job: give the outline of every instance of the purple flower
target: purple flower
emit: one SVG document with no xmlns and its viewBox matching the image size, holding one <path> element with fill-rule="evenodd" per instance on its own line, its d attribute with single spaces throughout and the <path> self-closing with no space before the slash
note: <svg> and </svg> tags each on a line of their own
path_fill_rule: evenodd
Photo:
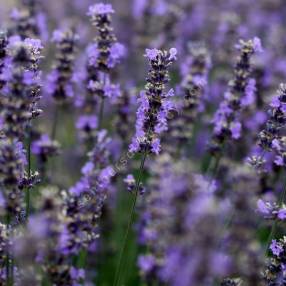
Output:
<svg viewBox="0 0 286 286">
<path fill-rule="evenodd" d="M 84 115 L 80 116 L 76 123 L 76 128 L 78 129 L 85 130 L 89 130 L 96 129 L 98 125 L 98 121 L 96 116 L 92 115 Z"/>
<path fill-rule="evenodd" d="M 145 87 L 145 91 L 141 91 L 139 97 L 138 101 L 140 105 L 137 111 L 136 130 L 135 135 L 132 139 L 132 143 L 129 147 L 130 152 L 146 151 L 150 151 L 158 155 L 161 149 L 159 136 L 162 132 L 167 130 L 167 117 L 170 110 L 174 108 L 174 104 L 169 99 L 174 96 L 174 92 L 171 88 L 167 94 L 164 90 L 166 84 L 169 80 L 168 68 L 173 61 L 169 59 L 174 59 L 174 51 L 171 57 L 170 52 L 153 49 L 146 49 L 146 53 L 145 56 L 149 59 L 151 68 L 149 72 L 147 81 L 148 83 Z M 160 69 L 155 67 L 160 66 Z"/>
<path fill-rule="evenodd" d="M 281 220 L 285 220 L 286 218 L 286 209 L 284 208 L 280 208 L 282 209 L 279 209 L 277 217 Z"/>
<path fill-rule="evenodd" d="M 280 243 L 275 240 L 272 240 L 272 242 L 270 246 L 270 248 L 273 254 L 277 256 L 279 256 L 283 251 L 283 247 Z"/>
<path fill-rule="evenodd" d="M 157 138 L 153 140 L 151 146 L 151 148 L 152 146 L 151 151 L 157 155 L 159 154 L 161 149 L 160 140 L 161 139 Z"/>
<path fill-rule="evenodd" d="M 152 61 L 153 59 L 154 61 L 159 54 L 161 52 L 157 49 L 146 49 L 146 51 L 145 55 L 148 59 Z"/>
<path fill-rule="evenodd" d="M 88 59 L 88 63 L 90 66 L 94 66 L 97 65 L 97 61 L 100 54 L 100 52 L 98 48 L 98 44 L 97 43 L 93 43 L 88 46 L 86 51 Z"/>
<path fill-rule="evenodd" d="M 263 48 L 261 42 L 261 40 L 257 37 L 256 36 L 253 40 L 254 50 L 256 53 L 260 53 L 263 52 Z"/>
<path fill-rule="evenodd" d="M 110 53 L 108 61 L 108 67 L 111 68 L 115 67 L 115 65 L 119 63 L 121 59 L 125 56 L 126 52 L 125 46 L 119 43 L 115 43 L 111 46 L 110 51 Z"/>
<path fill-rule="evenodd" d="M 244 107 L 252 105 L 254 103 L 255 97 L 256 87 L 256 83 L 255 79 L 249 79 L 249 80 L 245 89 L 245 96 L 242 98 L 241 103 Z"/>
<path fill-rule="evenodd" d="M 263 200 L 259 199 L 257 203 L 258 210 L 261 214 L 266 215 L 272 214 L 271 213 L 272 209 L 271 208 L 268 204 L 266 204 Z"/>
<path fill-rule="evenodd" d="M 138 264 L 139 268 L 145 273 L 150 273 L 155 265 L 155 258 L 151 255 L 141 255 L 140 257 L 139 255 Z"/>
<path fill-rule="evenodd" d="M 231 122 L 230 129 L 230 130 L 232 134 L 232 138 L 235 139 L 239 139 L 241 135 L 241 123 L 239 122 L 233 122 L 232 124 Z"/>
<path fill-rule="evenodd" d="M 89 7 L 89 9 L 87 15 L 93 17 L 93 18 L 97 16 L 98 15 L 105 15 L 112 14 L 116 11 L 114 11 L 111 4 L 107 4 L 99 3 L 100 4 L 95 4 Z"/>
</svg>

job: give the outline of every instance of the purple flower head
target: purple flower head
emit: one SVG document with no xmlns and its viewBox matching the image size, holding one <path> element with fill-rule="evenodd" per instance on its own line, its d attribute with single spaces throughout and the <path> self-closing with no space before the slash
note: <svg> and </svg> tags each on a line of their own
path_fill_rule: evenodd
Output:
<svg viewBox="0 0 286 286">
<path fill-rule="evenodd" d="M 89 7 L 89 9 L 87 15 L 92 17 L 93 18 L 94 18 L 99 15 L 107 15 L 112 14 L 116 11 L 114 11 L 111 4 L 98 3 L 100 4 L 95 4 Z"/>
<path fill-rule="evenodd" d="M 160 140 L 161 139 L 157 138 L 153 140 L 151 146 L 152 147 L 151 151 L 157 155 L 160 153 L 161 147 Z"/>
<path fill-rule="evenodd" d="M 258 210 L 261 214 L 266 215 L 270 215 L 272 211 L 272 208 L 269 206 L 271 205 L 269 205 L 262 200 L 260 198 L 257 203 Z"/>
<path fill-rule="evenodd" d="M 37 39 L 26 38 L 24 41 L 24 42 L 27 46 L 33 53 L 33 54 L 38 55 L 39 55 L 42 49 L 44 48 L 42 44 L 41 40 Z"/>
<path fill-rule="evenodd" d="M 85 277 L 85 270 L 83 269 L 78 269 L 74 267 L 73 266 L 70 270 L 70 274 L 72 279 L 76 280 L 80 279 L 84 279 Z"/>
<path fill-rule="evenodd" d="M 277 242 L 277 240 L 272 240 L 272 244 L 271 242 L 270 248 L 272 252 L 275 256 L 280 256 L 280 255 L 283 251 L 283 245 L 282 247 L 281 243 Z"/>
<path fill-rule="evenodd" d="M 87 47 L 87 51 L 88 63 L 90 66 L 95 66 L 97 65 L 97 61 L 100 54 L 98 47 L 98 45 L 97 43 L 93 43 L 91 44 Z"/>
<path fill-rule="evenodd" d="M 161 149 L 159 136 L 162 132 L 167 130 L 167 123 L 168 113 L 174 108 L 174 104 L 172 103 L 170 98 L 174 97 L 174 92 L 171 88 L 166 94 L 165 90 L 165 86 L 169 79 L 169 75 L 168 68 L 175 58 L 176 53 L 173 49 L 171 56 L 170 52 L 153 49 L 146 49 L 146 53 L 145 56 L 149 59 L 150 69 L 148 75 L 147 83 L 145 87 L 145 92 L 141 91 L 139 97 L 138 101 L 140 105 L 137 111 L 136 130 L 135 135 L 132 139 L 132 142 L 129 149 L 132 152 L 144 151 L 152 152 L 158 155 Z"/>
<path fill-rule="evenodd" d="M 89 175 L 93 172 L 94 168 L 94 166 L 93 162 L 87 162 L 84 166 L 81 171 L 83 175 Z"/>
<path fill-rule="evenodd" d="M 154 256 L 150 255 L 140 255 L 138 261 L 138 265 L 142 272 L 147 274 L 151 272 L 155 265 L 155 260 Z"/>
<path fill-rule="evenodd" d="M 259 53 L 263 52 L 263 48 L 261 42 L 261 40 L 257 37 L 256 36 L 253 40 L 253 42 L 254 52 Z"/>
<path fill-rule="evenodd" d="M 76 128 L 82 130 L 91 130 L 96 129 L 98 125 L 98 121 L 96 116 L 92 115 L 83 115 L 81 116 L 80 116 L 76 123 Z"/>
<path fill-rule="evenodd" d="M 145 53 L 145 57 L 146 57 L 150 60 L 152 61 L 155 60 L 158 55 L 159 55 L 160 51 L 157 49 L 146 49 Z"/>
<path fill-rule="evenodd" d="M 285 220 L 286 218 L 286 209 L 284 205 L 283 208 L 279 209 L 278 212 L 277 217 L 281 220 Z"/>
<path fill-rule="evenodd" d="M 126 54 L 126 49 L 123 44 L 118 43 L 114 43 L 111 47 L 110 49 L 110 53 L 108 61 L 108 67 L 110 68 L 114 68 L 120 61 Z"/>
<path fill-rule="evenodd" d="M 224 100 L 215 114 L 213 122 L 214 122 L 214 132 L 210 146 L 210 150 L 213 155 L 221 152 L 224 144 L 227 140 L 240 138 L 241 124 L 240 126 L 241 113 L 245 107 L 254 102 L 254 94 L 256 89 L 254 80 L 250 78 L 251 74 L 251 58 L 254 54 L 254 53 L 259 51 L 257 41 L 251 40 L 246 41 L 240 40 L 239 44 L 236 46 L 241 53 L 235 66 L 234 77 L 233 79 L 229 81 L 229 88 L 224 96 Z"/>
<path fill-rule="evenodd" d="M 169 59 L 169 60 L 173 61 L 171 60 L 176 60 L 177 58 L 177 49 L 175 48 L 171 48 L 169 51 L 170 54 Z"/>
<path fill-rule="evenodd" d="M 135 184 L 135 179 L 133 175 L 132 174 L 128 174 L 124 180 L 123 181 L 127 184 Z"/>
<path fill-rule="evenodd" d="M 256 84 L 256 83 L 255 79 L 251 79 L 253 78 L 249 79 L 245 90 L 245 95 L 242 99 L 241 102 L 242 106 L 249 106 L 253 104 L 255 100 Z"/>
<path fill-rule="evenodd" d="M 239 122 L 233 122 L 232 124 L 231 122 L 230 129 L 232 134 L 232 138 L 235 139 L 239 139 L 241 135 L 241 123 Z"/>
<path fill-rule="evenodd" d="M 51 157 L 58 155 L 60 152 L 60 146 L 58 142 L 54 140 L 51 140 L 51 139 L 48 134 L 42 134 L 41 137 L 33 142 L 31 148 L 33 154 L 37 155 L 38 159 L 43 163 L 47 163 L 45 162 Z"/>
</svg>

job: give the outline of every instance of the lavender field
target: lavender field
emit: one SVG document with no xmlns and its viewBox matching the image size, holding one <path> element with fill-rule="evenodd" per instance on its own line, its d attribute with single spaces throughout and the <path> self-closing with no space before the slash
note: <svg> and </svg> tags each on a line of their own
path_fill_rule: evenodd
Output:
<svg viewBox="0 0 286 286">
<path fill-rule="evenodd" d="M 263 286 L 286 286 L 286 4 L 284 0 L 121 0 L 106 2 L 91 0 L 0 0 L 0 286 Z"/>
</svg>

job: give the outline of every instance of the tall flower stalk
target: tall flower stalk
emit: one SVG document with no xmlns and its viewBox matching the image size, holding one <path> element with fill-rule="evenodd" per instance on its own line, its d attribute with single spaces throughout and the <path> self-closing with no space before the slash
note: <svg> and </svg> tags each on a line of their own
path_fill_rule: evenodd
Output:
<svg viewBox="0 0 286 286">
<path fill-rule="evenodd" d="M 112 15 L 115 11 L 110 4 L 100 3 L 90 6 L 87 15 L 90 16 L 92 24 L 94 25 L 97 33 L 92 44 L 89 45 L 87 49 L 87 54 L 88 60 L 86 70 L 87 91 L 82 103 L 84 115 L 82 116 L 92 116 L 96 108 L 98 108 L 98 129 L 102 129 L 104 110 L 104 103 L 106 98 L 114 99 L 120 94 L 119 85 L 111 83 L 111 73 L 121 60 L 125 53 L 125 49 L 123 45 L 118 42 L 114 33 L 113 28 L 111 23 Z"/>
<path fill-rule="evenodd" d="M 123 258 L 131 228 L 134 220 L 136 204 L 138 198 L 145 164 L 148 154 L 152 153 L 159 154 L 161 148 L 160 141 L 160 134 L 168 129 L 167 122 L 168 113 L 173 107 L 173 106 L 169 98 L 174 95 L 173 90 L 166 92 L 165 89 L 169 79 L 169 68 L 176 58 L 177 50 L 173 48 L 168 52 L 155 49 L 147 49 L 145 55 L 149 61 L 150 67 L 147 79 L 147 83 L 145 86 L 145 90 L 140 93 L 139 101 L 140 105 L 137 112 L 136 131 L 129 148 L 130 153 L 142 153 L 139 174 L 135 186 L 128 224 L 120 254 L 113 284 L 115 286 L 120 285 L 122 277 Z"/>
<path fill-rule="evenodd" d="M 261 39 L 256 38 L 246 41 L 240 40 L 239 44 L 236 46 L 240 53 L 234 71 L 234 78 L 229 81 L 229 89 L 224 95 L 224 99 L 221 103 L 213 119 L 214 126 L 214 130 L 210 146 L 211 155 L 216 157 L 215 168 L 213 169 L 217 169 L 221 154 L 226 143 L 232 140 L 238 140 L 241 136 L 241 130 L 242 128 L 240 120 L 242 110 L 252 103 L 255 90 L 255 80 L 251 78 L 251 58 L 256 53 L 262 52 L 262 48 L 260 40 Z"/>
<path fill-rule="evenodd" d="M 0 114 L 2 125 L 3 138 L 1 138 L 0 146 L 1 160 L 0 182 L 3 196 L 5 201 L 7 232 L 9 238 L 12 232 L 11 224 L 12 220 L 16 220 L 22 210 L 23 204 L 22 188 L 27 188 L 26 207 L 28 211 L 29 201 L 29 187 L 34 184 L 30 179 L 31 174 L 30 165 L 28 169 L 28 177 L 25 173 L 25 166 L 27 161 L 25 157 L 25 152 L 22 143 L 29 128 L 31 120 L 41 113 L 36 106 L 38 99 L 39 80 L 38 63 L 42 47 L 40 40 L 26 39 L 23 41 L 18 37 L 10 37 L 7 49 L 8 62 L 5 66 L 5 72 L 3 72 L 5 84 L 1 91 Z M 13 260 L 10 255 L 9 248 L 7 246 L 7 269 L 6 277 L 7 283 L 13 283 L 13 274 L 14 268 L 12 262 Z"/>
<path fill-rule="evenodd" d="M 278 167 L 285 169 L 286 163 L 286 145 L 285 141 L 284 130 L 286 122 L 286 84 L 281 84 L 278 91 L 278 95 L 274 97 L 270 105 L 269 117 L 266 123 L 265 129 L 260 132 L 258 137 L 259 137 L 258 143 L 262 150 L 262 155 L 252 156 L 249 161 L 259 172 L 265 167 L 266 160 L 265 159 L 265 154 L 268 152 L 272 153 L 275 157 L 274 160 L 274 164 Z M 262 214 L 273 219 L 272 227 L 270 234 L 268 238 L 268 246 L 271 240 L 276 233 L 277 223 L 281 218 L 279 214 L 279 208 L 282 208 L 282 213 L 283 211 L 282 205 L 285 203 L 286 193 L 286 187 L 284 183 L 282 194 L 278 200 L 278 204 L 274 207 L 267 206 L 260 200 L 259 208 Z M 274 210 L 276 211 L 276 215 L 273 216 Z M 271 207 L 273 210 L 271 211 Z"/>
<path fill-rule="evenodd" d="M 76 48 L 76 44 L 78 40 L 78 35 L 73 31 L 68 29 L 66 30 L 58 30 L 54 31 L 52 40 L 56 45 L 57 48 L 56 59 L 52 72 L 48 75 L 48 91 L 55 101 L 56 104 L 54 117 L 51 134 L 51 139 L 54 140 L 56 136 L 56 129 L 58 121 L 59 111 L 59 107 L 70 102 L 74 96 L 73 76 L 74 70 L 74 65 Z"/>
</svg>

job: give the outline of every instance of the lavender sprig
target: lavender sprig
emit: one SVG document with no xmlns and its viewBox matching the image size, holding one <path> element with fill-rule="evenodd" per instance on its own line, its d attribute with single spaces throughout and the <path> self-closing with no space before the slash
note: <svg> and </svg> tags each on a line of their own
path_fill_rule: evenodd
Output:
<svg viewBox="0 0 286 286">
<path fill-rule="evenodd" d="M 88 59 L 87 68 L 87 92 L 83 103 L 84 111 L 88 113 L 92 113 L 96 107 L 99 99 L 101 99 L 101 104 L 99 108 L 98 123 L 98 128 L 100 129 L 102 125 L 102 120 L 104 109 L 104 98 L 116 98 L 119 94 L 119 86 L 111 82 L 111 72 L 121 60 L 125 53 L 125 47 L 117 41 L 111 22 L 112 14 L 115 12 L 110 4 L 100 3 L 90 6 L 87 15 L 90 16 L 92 24 L 95 26 L 97 33 L 93 43 L 88 47 L 87 52 Z"/>
<path fill-rule="evenodd" d="M 224 99 L 216 113 L 213 120 L 214 126 L 214 132 L 212 141 L 210 147 L 211 152 L 216 155 L 221 152 L 224 144 L 228 141 L 233 139 L 236 140 L 240 138 L 241 134 L 240 112 L 244 107 L 249 105 L 252 101 L 255 85 L 254 80 L 250 78 L 251 72 L 251 58 L 254 54 L 262 51 L 260 39 L 256 38 L 246 41 L 241 40 L 237 47 L 240 52 L 240 55 L 236 64 L 234 72 L 234 79 L 229 82 L 229 90 L 224 94 Z"/>
<path fill-rule="evenodd" d="M 140 94 L 139 100 L 140 106 L 137 112 L 136 129 L 135 135 L 129 148 L 130 152 L 143 152 L 159 154 L 161 148 L 160 139 L 160 134 L 168 129 L 167 120 L 168 112 L 175 108 L 169 98 L 175 95 L 172 89 L 165 93 L 166 82 L 167 84 L 169 80 L 169 74 L 168 69 L 170 66 L 176 59 L 177 50 L 173 48 L 168 52 L 155 49 L 147 49 L 145 55 L 149 61 L 150 67 L 145 88 Z"/>
<path fill-rule="evenodd" d="M 52 40 L 56 44 L 57 48 L 56 61 L 53 70 L 49 76 L 48 81 L 49 86 L 48 90 L 54 99 L 57 104 L 63 104 L 68 102 L 74 95 L 73 84 L 72 80 L 74 68 L 75 53 L 76 49 L 76 44 L 78 40 L 78 35 L 74 31 L 70 30 L 65 30 L 63 31 L 59 30 L 54 31 Z"/>
<path fill-rule="evenodd" d="M 113 284 L 115 286 L 120 285 L 122 277 L 122 270 L 123 258 L 130 230 L 133 222 L 138 195 L 140 190 L 142 177 L 146 159 L 148 154 L 152 152 L 158 154 L 160 150 L 160 141 L 159 136 L 163 131 L 167 130 L 167 116 L 169 111 L 173 107 L 169 99 L 173 94 L 173 89 L 166 93 L 165 92 L 165 87 L 169 80 L 169 74 L 168 69 L 172 63 L 176 60 L 177 50 L 173 48 L 168 52 L 155 49 L 147 49 L 145 55 L 149 61 L 150 67 L 145 88 L 145 92 L 141 92 L 139 101 L 140 105 L 137 112 L 136 133 L 129 148 L 130 152 L 134 153 L 139 152 L 143 153 L 141 160 L 138 177 L 135 186 L 132 206 L 130 214 L 127 228 L 120 253 Z"/>
<path fill-rule="evenodd" d="M 270 246 L 271 254 L 271 258 L 267 267 L 267 268 L 264 273 L 264 279 L 268 286 L 280 286 L 285 285 L 286 281 L 285 267 L 286 249 L 286 238 L 284 235 L 284 237 L 278 240 L 272 240 L 272 242 Z"/>
</svg>

